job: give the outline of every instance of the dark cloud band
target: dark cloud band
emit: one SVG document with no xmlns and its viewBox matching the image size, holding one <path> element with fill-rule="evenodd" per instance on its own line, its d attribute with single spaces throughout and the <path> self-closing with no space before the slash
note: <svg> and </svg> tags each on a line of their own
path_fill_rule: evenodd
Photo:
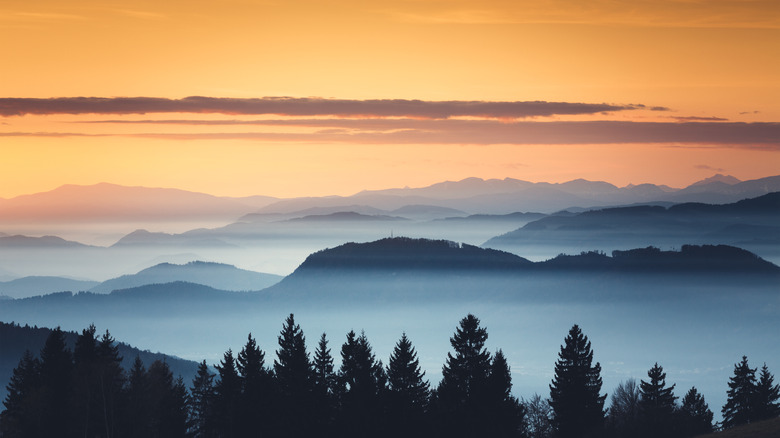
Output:
<svg viewBox="0 0 780 438">
<path fill-rule="evenodd" d="M 479 101 L 431 101 L 395 99 L 391 100 L 357 100 L 275 97 L 248 99 L 204 97 L 194 96 L 181 99 L 142 97 L 118 97 L 112 98 L 90 97 L 36 98 L 0 98 L 0 116 L 20 116 L 30 114 L 46 115 L 55 114 L 133 114 L 156 113 L 208 113 L 258 115 L 265 114 L 296 116 L 384 117 L 410 117 L 440 119 L 455 117 L 518 118 L 546 116 L 589 114 L 647 108 L 642 105 L 625 105 L 532 101 L 513 101 L 501 102 Z M 654 107 L 650 110 L 666 110 Z"/>
</svg>

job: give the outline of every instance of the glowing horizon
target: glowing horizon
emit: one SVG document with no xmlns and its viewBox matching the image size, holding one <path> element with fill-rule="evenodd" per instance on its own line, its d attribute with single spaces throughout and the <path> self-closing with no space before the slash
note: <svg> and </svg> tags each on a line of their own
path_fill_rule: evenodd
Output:
<svg viewBox="0 0 780 438">
<path fill-rule="evenodd" d="M 562 182 L 578 178 L 610 182 L 617 186 L 646 183 L 683 187 L 719 172 L 747 180 L 780 174 L 780 45 L 780 12 L 769 0 L 696 2 L 596 1 L 586 8 L 571 0 L 549 0 L 533 2 L 391 1 L 376 6 L 350 0 L 323 3 L 312 0 L 278 4 L 235 0 L 216 5 L 209 2 L 99 2 L 91 0 L 25 2 L 12 0 L 0 8 L 0 38 L 10 42 L 0 86 L 0 198 L 50 190 L 64 184 L 86 185 L 104 182 L 133 186 L 167 187 L 225 196 L 267 195 L 276 197 L 350 195 L 362 190 L 424 185 L 470 177 Z"/>
</svg>

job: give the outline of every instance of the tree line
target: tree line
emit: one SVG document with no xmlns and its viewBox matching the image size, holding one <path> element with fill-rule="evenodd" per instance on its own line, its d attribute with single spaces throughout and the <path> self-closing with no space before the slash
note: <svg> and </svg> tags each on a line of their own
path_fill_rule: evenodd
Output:
<svg viewBox="0 0 780 438">
<path fill-rule="evenodd" d="M 442 368 L 442 381 L 434 388 L 427 381 L 411 341 L 404 333 L 393 349 L 387 365 L 377 359 L 365 334 L 349 331 L 339 352 L 341 363 L 337 370 L 326 334 L 322 334 L 312 355 L 308 353 L 305 336 L 291 313 L 279 334 L 275 360 L 268 359 L 251 334 L 238 354 L 229 349 L 212 369 L 204 360 L 188 388 L 181 378 L 175 379 L 166 362 L 157 360 L 146 369 L 138 357 L 129 371 L 122 370 L 116 344 L 109 332 L 97 337 L 94 325 L 82 331 L 72 352 L 67 349 L 61 329 L 52 330 L 38 357 L 27 351 L 14 370 L 0 417 L 0 437 L 182 437 L 207 438 L 256 437 L 394 437 L 398 436 L 571 438 L 578 437 L 688 437 L 713 431 L 713 413 L 695 387 L 689 390 L 678 405 L 673 385 L 667 386 L 662 366 L 655 364 L 648 372 L 648 380 L 622 382 L 613 393 L 610 407 L 606 409 L 599 362 L 594 363 L 591 343 L 576 324 L 572 327 L 562 344 L 548 398 L 536 395 L 523 402 L 512 395 L 511 369 L 501 349 L 491 354 L 484 346 L 489 334 L 474 315 L 463 317 L 450 340 L 452 348 Z M 726 428 L 780 415 L 778 388 L 765 364 L 758 378 L 744 356 L 729 383 L 728 400 L 722 411 Z"/>
</svg>

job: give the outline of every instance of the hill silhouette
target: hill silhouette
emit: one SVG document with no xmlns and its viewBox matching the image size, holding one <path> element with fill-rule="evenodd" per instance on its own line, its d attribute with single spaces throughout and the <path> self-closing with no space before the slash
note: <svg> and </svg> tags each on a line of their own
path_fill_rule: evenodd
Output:
<svg viewBox="0 0 780 438">
<path fill-rule="evenodd" d="M 136 274 L 126 275 L 105 281 L 87 290 L 97 293 L 108 293 L 114 290 L 131 288 L 151 284 L 171 283 L 178 281 L 184 281 L 209 286 L 216 289 L 231 291 L 241 291 L 260 290 L 270 286 L 281 280 L 282 276 L 243 270 L 227 264 L 199 261 L 194 261 L 182 265 L 167 263 L 162 263 L 140 271 Z"/>
</svg>

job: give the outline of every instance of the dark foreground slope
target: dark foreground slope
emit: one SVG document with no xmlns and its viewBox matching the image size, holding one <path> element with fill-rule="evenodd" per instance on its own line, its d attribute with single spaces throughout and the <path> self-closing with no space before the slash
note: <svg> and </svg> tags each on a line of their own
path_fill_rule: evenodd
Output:
<svg viewBox="0 0 780 438">
<path fill-rule="evenodd" d="M 701 435 L 695 438 L 775 438 L 780 437 L 780 417 L 772 419 L 745 425 L 739 426 L 723 431 L 705 435 Z"/>
<path fill-rule="evenodd" d="M 52 330 L 48 328 L 24 326 L 12 323 L 0 322 L 0 384 L 0 400 L 4 400 L 6 393 L 5 384 L 9 381 L 13 371 L 27 349 L 37 357 L 45 342 Z M 121 366 L 126 370 L 131 369 L 134 358 L 139 357 L 147 368 L 156 360 L 166 361 L 174 376 L 181 376 L 188 385 L 197 372 L 197 363 L 160 353 L 153 353 L 147 350 L 141 350 L 119 341 L 117 345 L 122 361 Z M 72 352 L 78 335 L 76 332 L 65 332 L 66 345 Z"/>
</svg>

